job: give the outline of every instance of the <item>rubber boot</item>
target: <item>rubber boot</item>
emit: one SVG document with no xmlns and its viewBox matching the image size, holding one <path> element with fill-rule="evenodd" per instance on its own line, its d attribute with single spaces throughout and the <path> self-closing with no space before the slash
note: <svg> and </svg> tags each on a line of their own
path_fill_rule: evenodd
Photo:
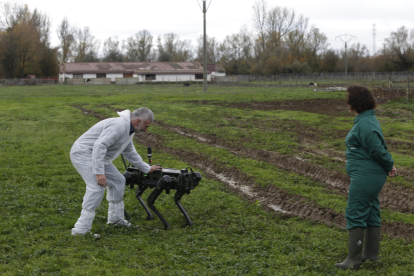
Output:
<svg viewBox="0 0 414 276">
<path fill-rule="evenodd" d="M 361 259 L 363 247 L 364 235 L 364 231 L 365 229 L 361 227 L 356 227 L 350 230 L 349 229 L 348 250 L 348 256 L 346 260 L 344 262 L 335 264 L 336 267 L 343 269 L 358 269 L 361 264 Z"/>
<path fill-rule="evenodd" d="M 365 241 L 364 252 L 361 259 L 363 263 L 365 260 L 375 261 L 379 260 L 378 253 L 379 253 L 380 237 L 380 227 L 378 226 L 372 226 L 367 228 L 365 232 Z"/>
</svg>

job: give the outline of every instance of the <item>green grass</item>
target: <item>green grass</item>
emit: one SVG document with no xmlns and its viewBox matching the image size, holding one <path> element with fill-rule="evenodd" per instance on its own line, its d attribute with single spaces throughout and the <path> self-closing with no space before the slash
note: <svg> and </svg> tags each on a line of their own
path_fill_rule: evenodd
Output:
<svg viewBox="0 0 414 276">
<path fill-rule="evenodd" d="M 243 88 L 209 88 L 210 92 L 204 95 L 199 88 L 184 89 L 177 87 L 122 87 L 104 86 L 88 87 L 67 86 L 39 87 L 0 87 L 0 274 L 5 275 L 351 275 L 410 275 L 414 268 L 412 258 L 414 247 L 412 241 L 382 236 L 381 259 L 378 263 L 367 262 L 360 271 L 353 272 L 339 271 L 332 265 L 346 258 L 347 232 L 341 229 L 296 218 L 290 218 L 265 212 L 259 203 L 250 203 L 231 192 L 221 183 L 205 177 L 191 195 L 183 197 L 182 202 L 195 225 L 183 228 L 184 219 L 174 204 L 172 195 L 161 195 L 156 205 L 174 228 L 165 232 L 160 220 L 147 221 L 132 191 L 126 190 L 125 205 L 138 229 L 116 229 L 106 226 L 107 204 L 105 198 L 97 211 L 92 232 L 101 235 L 98 239 L 90 235 L 74 237 L 69 234 L 80 213 L 85 184 L 68 159 L 70 148 L 78 137 L 99 120 L 71 106 L 81 105 L 107 117 L 117 116 L 113 110 L 101 106 L 111 104 L 117 108 L 136 108 L 145 105 L 153 110 L 157 120 L 223 138 L 230 137 L 234 142 L 249 138 L 246 147 L 266 149 L 288 154 L 295 145 L 294 136 L 288 129 L 272 134 L 269 130 L 265 135 L 253 121 L 265 123 L 269 120 L 299 120 L 302 124 L 324 129 L 346 129 L 352 118 L 336 118 L 300 112 L 242 110 L 206 105 L 190 105 L 188 100 L 202 100 L 226 102 L 237 101 L 263 101 L 344 97 L 343 93 L 311 92 L 307 89 Z M 269 164 L 236 156 L 225 150 L 205 145 L 151 125 L 150 131 L 163 136 L 165 146 L 202 153 L 212 160 L 218 160 L 229 167 L 234 167 L 254 178 L 258 185 L 274 185 L 315 201 L 321 206 L 328 207 L 343 213 L 346 205 L 346 197 L 328 193 L 322 184 L 305 177 L 283 172 Z M 185 161 L 154 149 L 154 161 L 168 167 L 181 168 L 189 166 Z M 414 224 L 413 217 L 384 209 L 382 217 L 388 221 L 403 221 Z M 411 136 L 413 131 L 403 123 L 398 126 Z M 146 148 L 136 143 L 137 151 L 144 157 Z M 233 124 L 227 118 L 243 121 L 246 127 Z M 114 163 L 123 172 L 123 162 L 118 158 Z M 404 162 L 410 162 L 412 156 L 405 157 Z M 397 160 L 404 158 L 395 154 Z"/>
</svg>

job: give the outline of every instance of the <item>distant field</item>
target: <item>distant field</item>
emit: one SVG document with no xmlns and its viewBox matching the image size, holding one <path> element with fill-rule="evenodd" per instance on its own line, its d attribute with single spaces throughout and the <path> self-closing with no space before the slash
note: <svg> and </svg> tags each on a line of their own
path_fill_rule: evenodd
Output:
<svg viewBox="0 0 414 276">
<path fill-rule="evenodd" d="M 134 86 L 57 86 L 0 87 L 0 274 L 5 275 L 346 275 L 412 275 L 414 248 L 414 102 L 406 103 L 396 100 L 379 106 L 376 113 L 399 172 L 398 177 L 388 180 L 380 196 L 382 207 L 383 229 L 380 262 L 365 262 L 361 270 L 354 272 L 338 271 L 333 264 L 345 260 L 347 252 L 347 234 L 344 215 L 349 181 L 345 171 L 345 137 L 353 123 L 353 117 L 348 112 L 344 101 L 346 92 L 314 92 L 313 88 L 237 87 L 209 87 L 209 93 L 203 93 L 202 87 Z M 146 147 L 152 146 L 154 163 L 177 169 L 191 167 L 204 175 L 200 185 L 181 201 L 195 224 L 191 227 L 184 227 L 184 218 L 175 206 L 172 195 L 161 195 L 155 205 L 174 228 L 165 231 L 159 218 L 147 222 L 144 211 L 135 198 L 134 191 L 126 190 L 125 207 L 139 229 L 116 229 L 106 226 L 107 204 L 105 199 L 97 211 L 92 232 L 99 234 L 99 239 L 90 235 L 73 237 L 69 233 L 80 214 L 84 183 L 70 162 L 69 151 L 74 141 L 100 119 L 117 116 L 116 111 L 127 109 L 133 110 L 142 106 L 153 109 L 156 121 L 145 135 L 135 137 L 135 146 L 146 161 Z M 119 158 L 113 163 L 123 172 L 123 161 Z"/>
</svg>

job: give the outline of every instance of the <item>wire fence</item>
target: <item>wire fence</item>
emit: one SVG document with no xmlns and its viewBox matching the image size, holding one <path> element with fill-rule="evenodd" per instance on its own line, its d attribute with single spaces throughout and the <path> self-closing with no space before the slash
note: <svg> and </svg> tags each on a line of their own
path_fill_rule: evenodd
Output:
<svg viewBox="0 0 414 276">
<path fill-rule="evenodd" d="M 311 87 L 316 91 L 338 91 L 345 90 L 349 85 L 356 84 L 367 86 L 372 91 L 378 102 L 385 102 L 396 97 L 406 97 L 407 99 L 413 99 L 414 79 L 414 72 L 409 71 L 405 72 L 351 72 L 346 75 L 343 73 L 323 73 L 262 75 L 240 75 L 212 76 L 208 85 L 214 87 L 228 86 L 251 87 Z M 48 85 L 118 85 L 129 86 L 133 85 L 148 86 L 160 86 L 175 87 L 179 86 L 188 87 L 203 87 L 203 83 L 200 81 L 191 80 L 193 81 L 183 80 L 177 76 L 174 81 L 154 80 L 139 81 L 138 78 L 118 78 L 114 81 L 108 78 L 72 79 L 69 78 L 63 83 L 58 82 L 58 77 L 52 77 L 48 78 L 8 79 L 0 79 L 0 86 Z"/>
<path fill-rule="evenodd" d="M 43 85 L 53 85 L 57 84 L 57 76 L 56 78 L 52 77 L 53 78 L 37 78 L 17 79 L 0 79 L 0 86 L 24 86 Z"/>
<path fill-rule="evenodd" d="M 215 79 L 216 82 L 225 85 L 230 85 L 265 86 L 284 86 L 288 87 L 293 86 L 307 86 L 311 84 L 320 87 L 341 86 L 346 87 L 351 84 L 357 84 L 364 85 L 369 87 L 373 85 L 386 87 L 405 86 L 411 82 L 414 82 L 414 72 L 375 72 L 365 73 L 350 73 L 346 75 L 343 73 L 331 73 L 309 74 L 289 74 L 267 75 L 229 75 L 225 77 L 219 77 Z"/>
</svg>

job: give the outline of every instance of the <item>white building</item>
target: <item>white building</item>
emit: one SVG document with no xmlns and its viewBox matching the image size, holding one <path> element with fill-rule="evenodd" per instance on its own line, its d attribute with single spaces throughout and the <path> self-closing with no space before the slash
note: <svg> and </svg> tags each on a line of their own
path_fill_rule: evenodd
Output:
<svg viewBox="0 0 414 276">
<path fill-rule="evenodd" d="M 130 84 L 142 82 L 170 82 L 203 81 L 203 66 L 198 62 L 76 62 L 74 63 L 66 63 L 60 67 L 59 78 L 59 82 L 71 81 L 71 83 L 82 82 L 89 80 L 94 83 L 111 83 Z M 207 64 L 207 81 L 211 81 L 211 76 L 225 76 L 225 70 L 220 64 Z"/>
</svg>

